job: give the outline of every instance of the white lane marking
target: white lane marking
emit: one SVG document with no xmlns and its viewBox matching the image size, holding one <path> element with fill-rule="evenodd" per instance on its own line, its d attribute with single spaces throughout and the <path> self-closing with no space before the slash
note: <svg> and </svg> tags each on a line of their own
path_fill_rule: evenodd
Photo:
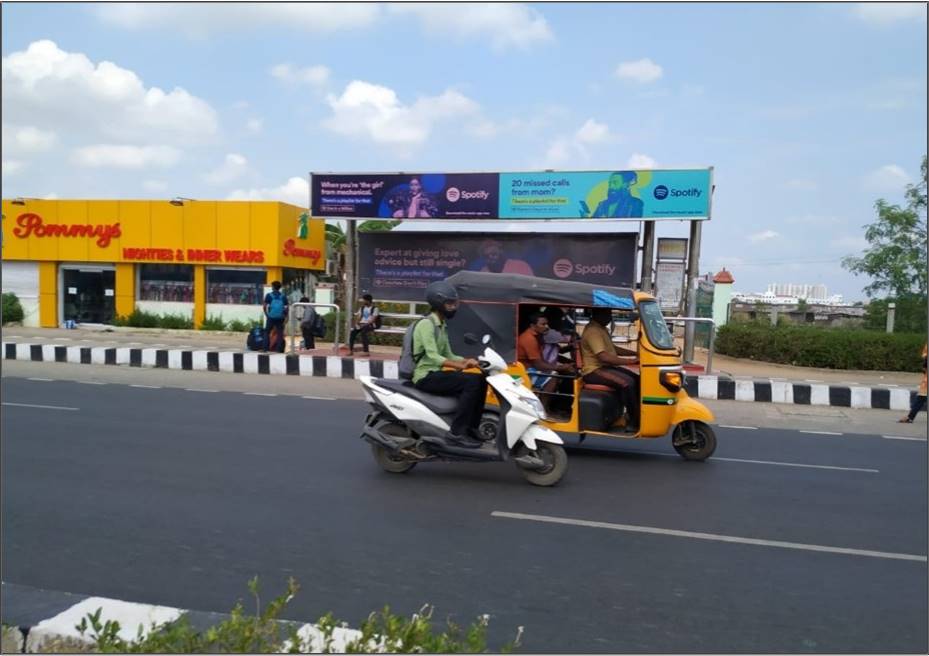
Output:
<svg viewBox="0 0 929 656">
<path fill-rule="evenodd" d="M 185 388 L 185 391 L 195 392 L 214 393 L 218 393 L 219 391 L 220 390 L 210 389 L 203 389 L 189 388 Z"/>
<path fill-rule="evenodd" d="M 138 384 L 131 384 L 130 387 L 138 388 L 151 389 L 161 389 L 161 386 L 157 386 Z"/>
<path fill-rule="evenodd" d="M 926 442 L 928 438 L 920 437 L 910 437 L 900 436 L 882 435 L 881 437 L 885 439 L 898 440 L 913 441 L 917 441 Z"/>
<path fill-rule="evenodd" d="M 840 432 L 825 431 L 807 430 L 798 430 L 798 432 L 808 434 L 823 435 L 840 436 L 844 434 Z"/>
<path fill-rule="evenodd" d="M 130 342 L 126 344 L 128 345 L 126 346 L 140 346 L 144 344 L 137 342 Z"/>
<path fill-rule="evenodd" d="M 856 381 L 840 381 L 840 384 L 856 385 L 860 384 Z"/>
<path fill-rule="evenodd" d="M 2 406 L 9 406 L 24 407 L 42 409 L 73 411 L 78 411 L 80 408 L 72 407 L 55 406 L 8 402 L 2 402 Z"/>
<path fill-rule="evenodd" d="M 55 337 L 54 336 L 53 341 L 72 341 L 72 338 L 62 337 Z"/>
<path fill-rule="evenodd" d="M 770 377 L 769 380 L 772 381 L 784 381 L 788 380 L 786 378 L 776 377 Z"/>
<path fill-rule="evenodd" d="M 927 555 L 899 553 L 839 547 L 773 540 L 760 539 L 653 527 L 602 522 L 530 514 L 493 511 L 490 516 L 496 517 L 595 528 L 697 539 L 750 545 L 869 557 L 922 562 L 927 562 Z"/>
<path fill-rule="evenodd" d="M 333 397 L 313 396 L 302 396 L 302 398 L 312 400 L 319 400 L 332 401 L 337 400 Z"/>
<path fill-rule="evenodd" d="M 851 471 L 870 473 L 878 473 L 880 472 L 876 469 L 834 466 L 772 461 L 731 458 L 712 456 L 711 461 L 738 462 L 752 464 L 759 464 L 805 468 L 810 468 L 830 470 Z M 680 458 L 675 454 L 671 454 L 653 451 L 625 451 L 622 453 L 642 453 L 667 457 Z"/>
<path fill-rule="evenodd" d="M 758 430 L 758 427 L 741 426 L 735 425 L 719 425 L 719 427 L 724 428 L 734 429 L 751 430 Z"/>
<path fill-rule="evenodd" d="M 27 380 L 41 382 L 54 382 L 54 379 L 53 379 L 33 377 L 31 378 L 27 378 Z"/>
<path fill-rule="evenodd" d="M 104 382 L 92 381 L 87 381 L 82 380 L 78 381 L 75 381 L 81 384 L 96 385 L 104 385 L 108 384 Z"/>
<path fill-rule="evenodd" d="M 879 386 L 877 387 L 890 387 L 895 388 L 900 386 L 896 384 L 892 384 L 882 383 L 877 385 Z"/>
<path fill-rule="evenodd" d="M 274 393 L 263 393 L 249 392 L 245 392 L 244 395 L 260 396 L 267 397 L 274 397 L 278 395 Z"/>
<path fill-rule="evenodd" d="M 10 339 L 23 339 L 23 337 L 18 335 L 8 335 L 7 337 Z"/>
<path fill-rule="evenodd" d="M 823 380 L 809 379 L 805 379 L 804 382 L 813 383 L 821 383 L 825 382 Z"/>
</svg>

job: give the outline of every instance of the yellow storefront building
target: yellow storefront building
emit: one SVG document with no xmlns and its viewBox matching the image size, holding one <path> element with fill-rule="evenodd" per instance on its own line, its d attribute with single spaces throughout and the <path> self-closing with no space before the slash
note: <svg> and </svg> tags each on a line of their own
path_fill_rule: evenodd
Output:
<svg viewBox="0 0 929 656">
<path fill-rule="evenodd" d="M 25 311 L 24 325 L 57 327 L 72 319 L 75 323 L 106 324 L 137 309 L 159 314 L 184 314 L 198 326 L 209 316 L 229 321 L 259 318 L 265 289 L 273 280 L 281 280 L 290 297 L 311 296 L 316 276 L 326 271 L 325 221 L 309 218 L 307 210 L 285 203 L 269 201 L 143 200 L 61 200 L 3 199 L 2 272 L 3 291 L 16 293 Z"/>
</svg>

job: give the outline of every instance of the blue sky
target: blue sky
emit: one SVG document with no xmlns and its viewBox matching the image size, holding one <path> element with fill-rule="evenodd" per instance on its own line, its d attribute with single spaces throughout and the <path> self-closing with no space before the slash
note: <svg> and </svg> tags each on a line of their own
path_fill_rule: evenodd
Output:
<svg viewBox="0 0 929 656">
<path fill-rule="evenodd" d="M 433 171 L 715 167 L 714 216 L 704 227 L 701 271 L 731 270 L 739 291 L 763 291 L 770 282 L 823 283 L 854 301 L 867 281 L 842 271 L 839 260 L 864 248 L 863 225 L 874 219 L 873 203 L 878 197 L 901 203 L 905 184 L 915 181 L 926 146 L 926 10 L 924 4 L 511 4 L 301 5 L 6 3 L 2 5 L 3 105 L 3 196 L 78 198 L 270 198 L 306 205 L 308 171 Z M 686 223 L 660 222 L 657 236 L 687 236 Z"/>
</svg>

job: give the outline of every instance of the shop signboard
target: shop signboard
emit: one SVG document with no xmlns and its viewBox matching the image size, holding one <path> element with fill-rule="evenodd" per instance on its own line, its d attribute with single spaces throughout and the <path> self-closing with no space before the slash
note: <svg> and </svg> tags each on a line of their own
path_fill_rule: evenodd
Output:
<svg viewBox="0 0 929 656">
<path fill-rule="evenodd" d="M 712 185 L 712 168 L 701 169 L 480 173 L 375 174 L 347 174 L 313 173 L 310 178 L 313 215 L 334 218 L 367 219 L 450 219 L 507 220 L 572 219 L 649 220 L 676 219 L 704 220 L 710 217 Z"/>
<path fill-rule="evenodd" d="M 687 256 L 688 238 L 658 238 L 657 243 L 657 258 L 659 261 L 672 260 L 686 260 Z"/>
<path fill-rule="evenodd" d="M 634 280 L 637 233 L 591 234 L 567 233 L 545 234 L 478 233 L 364 232 L 359 232 L 359 289 L 380 300 L 421 301 L 424 288 L 432 281 L 441 280 L 461 270 L 511 273 L 613 286 L 632 286 Z"/>
</svg>

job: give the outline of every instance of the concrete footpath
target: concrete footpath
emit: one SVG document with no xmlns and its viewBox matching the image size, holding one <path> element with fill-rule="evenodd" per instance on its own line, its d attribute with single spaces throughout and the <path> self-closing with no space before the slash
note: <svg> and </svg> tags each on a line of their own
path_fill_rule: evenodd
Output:
<svg viewBox="0 0 929 656">
<path fill-rule="evenodd" d="M 348 356 L 345 347 L 336 353 L 331 343 L 318 342 L 316 350 L 289 352 L 282 354 L 265 354 L 244 350 L 245 335 L 241 333 L 153 329 L 111 328 L 70 330 L 5 327 L 2 334 L 3 359 L 39 362 L 63 362 L 269 375 L 292 375 L 350 379 L 365 375 L 397 379 L 398 347 L 372 346 L 370 356 Z M 796 367 L 738 359 L 714 355 L 712 373 L 686 376 L 686 390 L 695 398 L 790 404 L 884 409 L 907 411 L 920 378 L 918 373 L 832 370 Z M 706 350 L 696 349 L 695 364 L 706 366 Z"/>
</svg>

